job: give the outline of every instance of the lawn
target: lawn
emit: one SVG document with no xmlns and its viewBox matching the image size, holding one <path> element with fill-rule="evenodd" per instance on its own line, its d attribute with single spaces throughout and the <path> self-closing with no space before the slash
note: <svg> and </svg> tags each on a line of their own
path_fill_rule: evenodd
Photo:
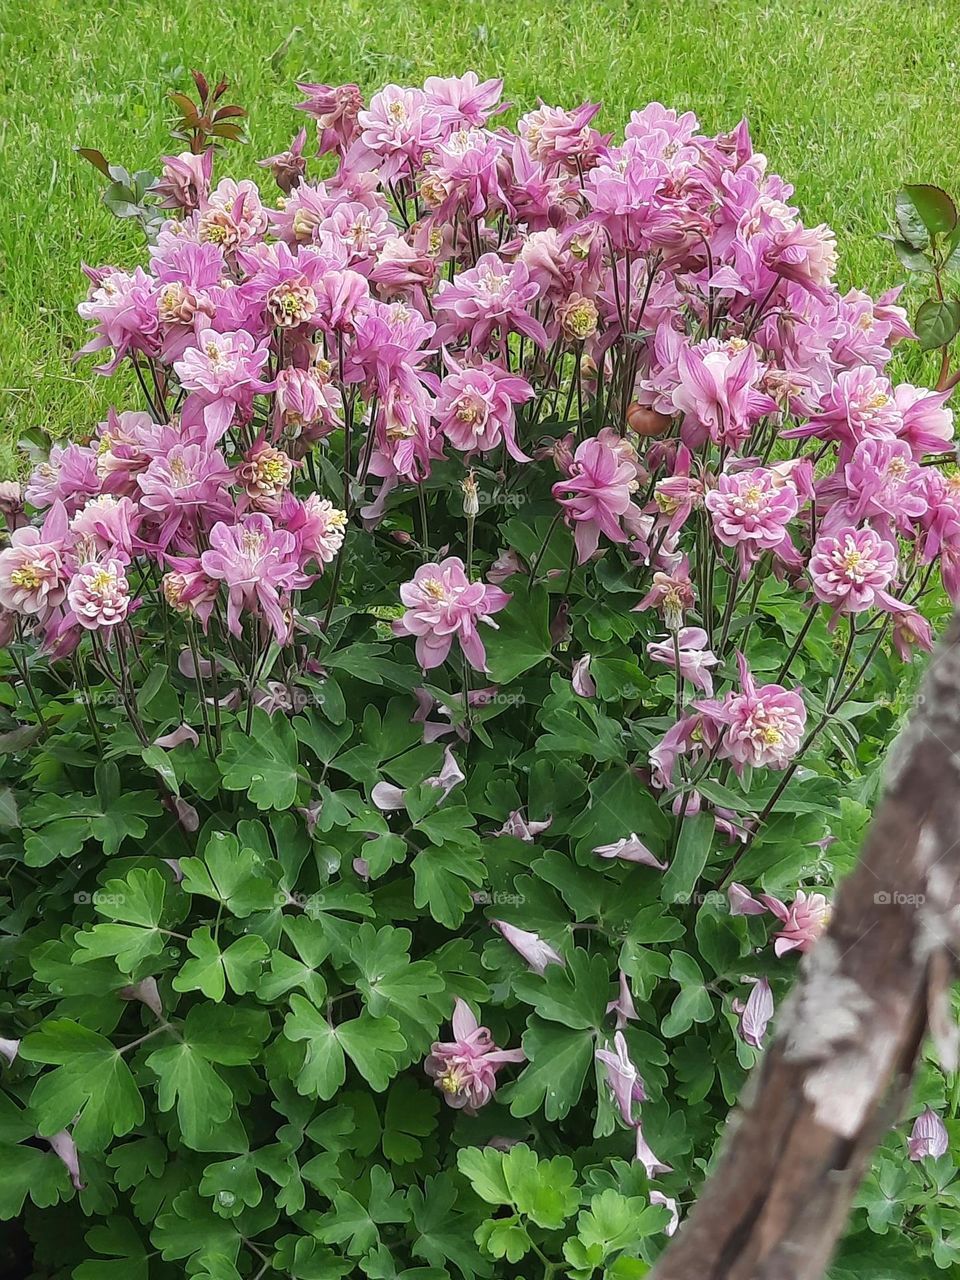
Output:
<svg viewBox="0 0 960 1280">
<path fill-rule="evenodd" d="M 828 220 L 837 231 L 842 251 L 841 281 L 877 289 L 898 280 L 898 268 L 877 236 L 886 226 L 892 191 L 904 178 L 953 183 L 960 168 L 960 135 L 951 124 L 957 69 L 954 33 L 960 0 L 905 4 L 892 0 L 664 0 L 652 4 L 629 0 L 517 0 L 512 4 L 442 0 L 337 0 L 314 6 L 234 0 L 80 3 L 76 0 L 37 0 L 27 12 L 17 0 L 1 0 L 0 16 L 0 117 L 4 122 L 0 167 L 0 411 L 0 467 L 15 466 L 12 444 L 27 427 L 41 425 L 55 435 L 82 433 L 101 416 L 118 383 L 101 381 L 71 358 L 83 339 L 75 304 L 83 289 L 80 261 L 132 263 L 138 251 L 136 228 L 118 224 L 98 205 L 98 175 L 71 152 L 75 144 L 94 146 L 131 167 L 153 167 L 169 146 L 165 92 L 171 86 L 187 88 L 187 68 L 194 66 L 231 78 L 235 97 L 251 111 L 251 146 L 229 159 L 234 171 L 253 172 L 253 161 L 283 147 L 303 118 L 293 111 L 295 77 L 326 81 L 356 80 L 366 89 L 474 67 L 483 75 L 503 75 L 510 100 L 526 109 L 538 96 L 569 106 L 585 98 L 605 102 L 599 123 L 618 128 L 632 108 L 653 99 L 698 113 L 707 132 L 732 127 L 744 113 L 774 167 L 795 182 L 806 220 Z"/>
</svg>

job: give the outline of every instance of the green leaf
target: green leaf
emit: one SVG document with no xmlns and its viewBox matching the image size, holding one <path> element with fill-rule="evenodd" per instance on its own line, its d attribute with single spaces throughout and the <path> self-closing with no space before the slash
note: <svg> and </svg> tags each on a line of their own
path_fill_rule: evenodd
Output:
<svg viewBox="0 0 960 1280">
<path fill-rule="evenodd" d="M 148 1265 L 145 1246 L 135 1226 L 129 1219 L 121 1217 L 110 1217 L 105 1222 L 93 1227 L 86 1235 L 85 1240 L 90 1249 L 111 1259 L 109 1262 L 99 1259 L 82 1262 L 72 1273 L 73 1280 L 148 1280 Z"/>
<path fill-rule="evenodd" d="M 951 233 L 958 222 L 957 209 L 951 197 L 941 188 L 927 184 L 907 184 L 902 190 L 902 194 L 909 201 L 926 230 L 931 236 Z"/>
<path fill-rule="evenodd" d="M 953 341 L 960 329 L 960 300 L 951 297 L 941 300 L 930 298 L 920 305 L 915 320 L 915 328 L 922 350 L 930 350 L 947 346 Z"/>
<path fill-rule="evenodd" d="M 509 1090 L 510 1108 L 513 1115 L 521 1117 L 531 1115 L 542 1108 L 547 1121 L 553 1122 L 566 1116 L 579 1099 L 593 1058 L 594 1038 L 591 1030 L 573 1030 L 543 1022 L 533 1017 L 521 1041 L 529 1062 L 516 1082 Z"/>
<path fill-rule="evenodd" d="M 441 849 L 432 848 L 421 851 L 414 859 L 411 865 L 414 877 L 414 904 L 420 908 L 428 908 L 433 919 L 450 929 L 458 929 L 465 916 L 474 906 L 472 891 L 484 882 L 484 866 L 482 850 L 478 847 L 474 849 L 460 848 L 449 845 Z"/>
<path fill-rule="evenodd" d="M 224 998 L 227 981 L 233 991 L 241 996 L 256 988 L 263 962 L 270 956 L 270 949 L 261 937 L 250 935 L 239 938 L 222 952 L 208 925 L 194 931 L 187 943 L 188 948 L 195 959 L 187 961 L 173 981 L 174 989 L 180 991 L 201 990 L 208 998 L 219 1002 Z"/>
<path fill-rule="evenodd" d="M 377 1092 L 382 1092 L 398 1071 L 397 1056 L 408 1047 L 396 1020 L 389 1017 L 373 1018 L 365 1010 L 358 1018 L 333 1026 L 303 997 L 295 995 L 291 997 L 291 1011 L 284 1022 L 284 1035 L 291 1041 L 307 1041 L 306 1058 L 296 1081 L 299 1092 L 326 1100 L 334 1096 L 346 1079 L 344 1054 L 350 1058 L 366 1082 Z"/>
<path fill-rule="evenodd" d="M 549 964 L 542 976 L 529 972 L 521 973 L 512 981 L 518 997 L 535 1008 L 540 1017 L 549 1021 L 559 1022 L 575 1030 L 601 1027 L 611 990 L 608 959 L 600 953 L 591 954 L 577 947 L 570 955 L 566 965 Z"/>
<path fill-rule="evenodd" d="M 680 984 L 681 989 L 670 1011 L 662 1020 L 661 1030 L 664 1035 L 671 1038 L 681 1035 L 689 1029 L 694 1022 L 703 1023 L 711 1021 L 714 1015 L 713 1005 L 709 994 L 706 990 L 701 969 L 692 957 L 682 951 L 675 951 L 671 953 L 670 977 Z"/>
<path fill-rule="evenodd" d="M 266 910 L 278 904 L 278 894 L 275 879 L 270 878 L 270 871 L 261 853 L 251 848 L 240 848 L 237 838 L 231 833 L 213 832 L 206 845 L 201 858 L 182 858 L 180 864 L 183 875 L 182 888 L 186 892 L 211 898 L 219 902 L 235 917 L 244 918 L 259 910 Z M 285 895 L 279 894 L 280 902 L 285 902 Z"/>
<path fill-rule="evenodd" d="M 163 916 L 167 881 L 158 869 L 133 868 L 124 879 L 109 880 L 93 897 L 97 911 L 116 923 L 102 924 L 77 934 L 76 943 L 81 950 L 75 957 L 77 963 L 84 963 L 108 956 L 115 957 L 118 967 L 130 973 L 145 959 L 162 951 L 166 940 L 159 924 Z"/>
<path fill-rule="evenodd" d="M 34 1086 L 30 1102 L 41 1136 L 50 1136 L 71 1125 L 76 1146 L 82 1151 L 102 1151 L 108 1146 L 112 1137 L 125 1135 L 144 1120 L 143 1103 L 132 1074 L 120 1053 L 105 1038 L 70 1020 L 55 1019 L 44 1022 L 21 1042 L 20 1055 L 28 1061 L 57 1065 L 55 1070 L 41 1076 Z"/>
<path fill-rule="evenodd" d="M 237 729 L 226 731 L 218 763 L 223 775 L 223 785 L 229 790 L 244 791 L 259 810 L 286 810 L 294 804 L 299 780 L 299 766 L 297 734 L 288 719 L 281 715 L 271 717 L 259 708 L 254 710 L 250 736 Z"/>
<path fill-rule="evenodd" d="M 685 903 L 689 901 L 709 856 L 715 824 L 714 816 L 704 811 L 683 820 L 675 855 L 661 881 L 660 896 L 662 901 L 668 903 Z"/>
<path fill-rule="evenodd" d="M 517 588 L 509 604 L 496 617 L 498 630 L 484 633 L 488 669 L 492 680 L 497 683 L 507 683 L 548 657 L 553 649 L 549 628 L 549 596 L 544 588 L 522 585 Z"/>
</svg>

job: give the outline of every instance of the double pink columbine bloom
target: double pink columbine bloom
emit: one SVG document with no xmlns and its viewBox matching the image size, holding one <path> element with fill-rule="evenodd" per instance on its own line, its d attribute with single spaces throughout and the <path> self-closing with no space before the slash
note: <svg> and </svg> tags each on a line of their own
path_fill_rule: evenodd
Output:
<svg viewBox="0 0 960 1280">
<path fill-rule="evenodd" d="M 625 543 L 628 539 L 623 527 L 623 519 L 629 513 L 640 514 L 633 502 L 633 494 L 637 487 L 636 468 L 621 452 L 599 438 L 583 441 L 575 452 L 568 476 L 554 484 L 552 492 L 564 512 L 565 518 L 574 528 L 578 562 L 583 565 L 597 550 L 601 533 L 614 542 Z"/>
<path fill-rule="evenodd" d="M 457 997 L 452 1017 L 453 1041 L 434 1043 L 424 1065 L 425 1072 L 430 1076 L 450 1107 L 463 1110 L 468 1115 L 473 1115 L 493 1097 L 497 1083 L 497 1073 L 504 1065 L 525 1062 L 526 1056 L 522 1049 L 503 1050 L 497 1047 L 489 1030 L 481 1025 L 467 1004 Z"/>
<path fill-rule="evenodd" d="M 394 634 L 416 636 L 416 657 L 425 671 L 439 666 L 445 661 L 455 637 L 467 662 L 477 671 L 486 671 L 486 651 L 478 630 L 480 622 L 496 629 L 492 616 L 506 606 L 511 597 L 499 588 L 480 582 L 471 582 L 466 575 L 463 560 L 452 556 L 440 562 L 422 565 L 411 580 L 400 587 L 400 597 L 407 610 L 393 625 Z"/>
</svg>

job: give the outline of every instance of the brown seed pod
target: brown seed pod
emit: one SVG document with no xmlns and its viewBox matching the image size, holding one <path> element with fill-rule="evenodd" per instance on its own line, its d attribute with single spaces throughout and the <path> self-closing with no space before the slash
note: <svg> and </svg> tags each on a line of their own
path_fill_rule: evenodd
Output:
<svg viewBox="0 0 960 1280">
<path fill-rule="evenodd" d="M 672 418 L 635 401 L 628 407 L 626 417 L 629 427 L 640 436 L 651 437 L 663 435 L 669 430 Z"/>
</svg>

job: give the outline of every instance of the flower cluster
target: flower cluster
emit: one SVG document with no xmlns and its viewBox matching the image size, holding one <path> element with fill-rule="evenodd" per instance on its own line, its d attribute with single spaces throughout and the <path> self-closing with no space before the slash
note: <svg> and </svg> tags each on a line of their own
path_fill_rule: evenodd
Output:
<svg viewBox="0 0 960 1280">
<path fill-rule="evenodd" d="M 290 1171 L 311 1121 L 302 1099 L 332 1100 L 350 1070 L 376 1093 L 407 1072 L 385 1111 L 382 1150 L 401 1154 L 403 1188 L 448 1168 L 431 1146 L 437 1093 L 496 1150 L 564 1121 L 598 1189 L 596 1139 L 626 1142 L 667 1231 L 719 1128 L 703 1099 L 725 1095 L 764 1039 L 792 965 L 828 927 L 830 859 L 842 772 L 874 765 L 888 722 L 861 753 L 853 722 L 879 704 L 858 698 L 876 667 L 933 647 L 929 610 L 939 583 L 960 603 L 960 482 L 952 472 L 950 394 L 892 381 L 892 348 L 913 334 L 897 295 L 838 290 L 831 230 L 803 225 L 789 186 L 754 148 L 746 123 L 717 136 L 657 102 L 633 113 L 619 136 L 598 130 L 598 105 L 538 106 L 503 128 L 502 83 L 469 73 L 363 95 L 357 85 L 300 84 L 309 125 L 259 166 L 277 190 L 216 173 L 214 150 L 168 156 L 152 192 L 151 244 L 141 264 L 88 266 L 86 352 L 140 391 L 75 442 L 52 445 L 25 485 L 1 485 L 0 628 L 25 699 L 17 712 L 47 732 L 40 701 L 78 684 L 64 748 L 16 777 L 58 780 L 93 754 L 96 790 L 56 830 L 63 843 L 143 837 L 147 823 L 113 824 L 109 766 L 150 773 L 145 813 L 169 815 L 181 845 L 164 852 L 157 910 L 145 890 L 130 920 L 56 943 L 45 923 L 30 955 L 94 937 L 84 958 L 129 964 L 122 986 L 155 1013 L 177 941 L 191 952 L 165 996 L 257 997 L 256 1019 L 284 1010 L 253 1087 L 255 1052 L 189 1047 L 220 1130 L 233 1115 L 214 1062 L 247 1097 L 273 1087 L 288 1139 L 243 1156 L 300 1205 Z M 328 1274 L 386 1274 L 365 1220 Z M 351 1120 L 338 1115 L 304 1177 L 327 1193 Z M 158 1049 L 137 1070 L 138 1086 L 155 1068 L 163 1110 L 172 1107 L 179 1050 Z M 166 927 L 192 893 L 223 908 L 190 936 Z M 278 1270 L 327 1275 L 328 1253 L 300 1238 Z M 177 1122 L 196 1151 L 218 1150 L 196 1107 L 181 1103 Z M 921 1116 L 910 1158 L 939 1154 L 942 1134 Z M 349 1165 L 364 1193 L 373 1185 L 392 1224 L 393 1190 Z M 687 1113 L 668 1116 L 669 1078 L 689 1085 Z M 213 841 L 234 825 L 242 841 L 217 867 Z M 767 835 L 780 816 L 799 830 L 788 852 Z M 59 855 L 38 837 L 23 859 L 38 868 Z M 352 1234 L 321 1220 L 316 1240 L 340 1246 Z M 104 706 L 123 710 L 103 760 Z M 577 1107 L 593 1061 L 596 1105 Z M 706 884 L 713 905 L 686 912 Z M 95 1145 L 78 1120 L 80 1159 Z M 94 969 L 50 960 L 43 972 Z M 117 1022 L 97 1006 L 96 1034 Z M 58 1109 L 51 1143 L 72 1118 Z M 262 814 L 284 810 L 268 834 Z"/>
</svg>

